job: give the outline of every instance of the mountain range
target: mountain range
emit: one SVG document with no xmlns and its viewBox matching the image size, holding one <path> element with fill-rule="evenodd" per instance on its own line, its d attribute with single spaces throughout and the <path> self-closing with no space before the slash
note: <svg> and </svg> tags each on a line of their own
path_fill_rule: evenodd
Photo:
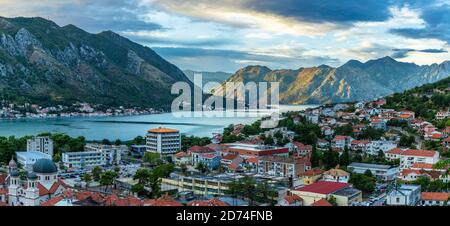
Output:
<svg viewBox="0 0 450 226">
<path fill-rule="evenodd" d="M 1 100 L 24 101 L 45 105 L 68 104 L 76 102 L 84 102 L 114 106 L 131 106 L 168 108 L 174 96 L 170 94 L 171 85 L 176 82 L 183 81 L 192 84 L 181 70 L 161 57 L 151 49 L 133 42 L 111 31 L 106 31 L 96 34 L 89 33 L 73 25 L 69 25 L 61 27 L 51 21 L 41 18 L 6 18 L 0 17 L 0 96 Z"/>
<path fill-rule="evenodd" d="M 197 71 L 189 70 L 184 70 L 185 75 L 188 77 L 191 82 L 194 82 L 194 75 L 197 74 L 201 74 L 202 76 L 202 84 L 204 85 L 210 82 L 222 83 L 232 76 L 234 74 L 230 73 L 218 71 L 216 72 Z M 204 90 L 205 93 L 210 94 L 211 90 Z"/>
<path fill-rule="evenodd" d="M 316 104 L 350 102 L 364 100 L 369 100 L 410 89 L 425 84 L 435 82 L 450 76 L 450 61 L 446 61 L 440 64 L 436 64 L 421 66 L 411 63 L 407 63 L 399 62 L 390 57 L 386 57 L 368 61 L 364 63 L 356 60 L 351 60 L 341 66 L 336 68 L 325 65 L 314 67 L 302 68 L 295 70 L 282 69 L 278 70 L 272 70 L 265 66 L 248 66 L 239 70 L 225 82 L 247 82 L 251 81 L 258 82 L 279 82 L 280 92 L 280 103 L 287 104 Z"/>
<path fill-rule="evenodd" d="M 85 102 L 113 106 L 128 106 L 153 107 L 168 109 L 174 96 L 170 94 L 171 84 L 181 81 L 193 84 L 188 77 L 192 77 L 195 71 L 184 72 L 161 57 L 150 48 L 133 42 L 111 31 L 106 31 L 95 34 L 89 33 L 73 25 L 60 26 L 53 22 L 42 18 L 8 18 L 0 17 L 0 99 L 12 102 L 29 102 L 43 105 L 70 104 L 77 102 Z M 324 65 L 294 70 L 286 69 L 272 70 L 264 66 L 248 66 L 231 75 L 223 72 L 202 72 L 205 83 L 211 81 L 222 82 L 226 81 L 245 82 L 253 81 L 280 82 L 280 103 L 287 104 L 316 104 L 346 102 L 372 99 L 440 80 L 450 75 L 450 62 L 421 66 L 415 64 L 399 62 L 389 57 L 363 62 L 352 60 L 337 68 Z"/>
</svg>

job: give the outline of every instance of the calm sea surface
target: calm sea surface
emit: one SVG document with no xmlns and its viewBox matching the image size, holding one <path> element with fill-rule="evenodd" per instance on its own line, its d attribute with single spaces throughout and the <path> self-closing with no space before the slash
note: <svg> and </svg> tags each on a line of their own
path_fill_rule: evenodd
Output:
<svg viewBox="0 0 450 226">
<path fill-rule="evenodd" d="M 91 117 L 69 118 L 35 119 L 26 119 L 0 120 L 0 136 L 17 136 L 34 135 L 45 132 L 60 133 L 65 133 L 72 136 L 83 136 L 90 140 L 100 140 L 106 138 L 112 140 L 118 139 L 125 140 L 129 140 L 139 135 L 144 136 L 148 129 L 158 127 L 166 127 L 179 129 L 183 134 L 190 135 L 211 137 L 213 133 L 222 132 L 225 127 L 231 124 L 236 124 L 240 123 L 247 124 L 255 121 L 260 117 L 254 116 L 240 117 L 204 117 L 200 118 L 192 117 L 176 117 L 171 113 L 165 113 L 164 114 L 112 117 Z M 316 106 L 312 105 L 285 105 L 280 107 L 281 112 L 290 111 L 297 111 Z M 207 112 L 209 116 L 213 113 Z"/>
</svg>

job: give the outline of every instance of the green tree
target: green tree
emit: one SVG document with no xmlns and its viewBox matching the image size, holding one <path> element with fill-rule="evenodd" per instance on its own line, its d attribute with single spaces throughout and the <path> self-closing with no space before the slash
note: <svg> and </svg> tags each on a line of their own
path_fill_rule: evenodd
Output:
<svg viewBox="0 0 450 226">
<path fill-rule="evenodd" d="M 158 165 L 162 164 L 162 161 L 159 153 L 146 152 L 144 155 L 143 160 L 144 162 L 149 163 L 154 165 Z"/>
<path fill-rule="evenodd" d="M 317 146 L 313 146 L 313 148 L 311 154 L 311 163 L 313 168 L 316 167 L 318 167 L 320 163 L 321 156 L 319 152 L 316 147 Z"/>
<path fill-rule="evenodd" d="M 83 173 L 82 180 L 86 183 L 86 187 L 89 187 L 89 185 L 92 180 L 92 176 L 90 174 L 86 173 L 84 175 Z"/>
<path fill-rule="evenodd" d="M 148 183 L 150 176 L 151 172 L 150 170 L 145 168 L 140 168 L 142 169 L 138 169 L 133 177 L 134 180 L 138 180 L 138 183 L 142 185 L 146 185 Z"/>
<path fill-rule="evenodd" d="M 99 181 L 101 177 L 101 175 L 103 171 L 103 169 L 99 166 L 97 166 L 93 168 L 92 171 L 92 176 L 94 180 L 95 181 Z"/>
<path fill-rule="evenodd" d="M 372 176 L 369 176 L 369 173 L 361 174 L 352 173 L 350 178 L 349 183 L 353 184 L 354 187 L 366 193 L 370 193 L 374 191 L 375 190 L 376 182 L 376 178 Z"/>
<path fill-rule="evenodd" d="M 102 174 L 101 173 L 100 180 L 100 185 L 105 186 L 105 191 L 106 191 L 108 187 L 113 185 L 115 181 L 115 180 L 118 176 L 118 174 L 114 171 L 107 171 Z"/>
<path fill-rule="evenodd" d="M 208 171 L 208 167 L 202 162 L 201 162 L 196 165 L 196 169 L 198 170 L 203 174 L 204 174 Z"/>
<path fill-rule="evenodd" d="M 339 164 L 342 166 L 348 166 L 350 163 L 350 156 L 348 147 L 345 147 L 344 151 L 340 157 L 339 160 Z"/>
<path fill-rule="evenodd" d="M 332 206 L 338 206 L 336 198 L 334 196 L 330 196 L 327 200 Z"/>
<path fill-rule="evenodd" d="M 122 144 L 122 141 L 120 139 L 116 139 L 114 144 L 117 145 L 117 146 Z"/>
<path fill-rule="evenodd" d="M 330 147 L 330 149 L 324 152 L 322 157 L 323 163 L 325 167 L 327 170 L 336 167 L 339 163 L 339 153 L 335 151 L 333 151 Z"/>
<path fill-rule="evenodd" d="M 133 144 L 138 145 L 145 145 L 146 143 L 145 137 L 144 139 L 142 136 L 138 136 L 133 139 Z"/>
<path fill-rule="evenodd" d="M 181 170 L 184 175 L 187 173 L 187 169 L 188 169 L 186 165 L 187 164 L 181 164 L 180 167 Z"/>
<path fill-rule="evenodd" d="M 143 195 L 145 193 L 145 189 L 144 185 L 138 183 L 138 184 L 133 185 L 131 188 L 131 192 L 135 193 L 139 195 Z"/>
<path fill-rule="evenodd" d="M 317 142 L 318 138 L 315 132 L 314 131 L 310 131 L 312 132 L 309 132 L 307 136 L 306 135 L 305 143 L 311 145 L 315 145 Z"/>
<path fill-rule="evenodd" d="M 264 139 L 264 144 L 267 145 L 274 145 L 275 142 L 273 138 L 271 137 L 273 136 L 267 136 L 265 140 Z"/>
<path fill-rule="evenodd" d="M 103 139 L 102 142 L 102 144 L 107 145 L 111 145 L 111 141 L 107 139 Z"/>
<path fill-rule="evenodd" d="M 268 203 L 273 206 L 276 204 L 276 200 L 277 194 L 276 190 L 265 181 L 256 184 L 256 188 L 258 195 L 258 200 L 263 203 Z"/>
</svg>

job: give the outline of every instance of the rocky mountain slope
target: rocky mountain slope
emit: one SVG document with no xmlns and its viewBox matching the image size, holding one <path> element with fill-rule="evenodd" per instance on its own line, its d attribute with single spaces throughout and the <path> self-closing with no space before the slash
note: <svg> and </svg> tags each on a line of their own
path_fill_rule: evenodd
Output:
<svg viewBox="0 0 450 226">
<path fill-rule="evenodd" d="M 280 83 L 280 102 L 286 104 L 312 104 L 333 103 L 368 100 L 413 88 L 425 84 L 435 82 L 450 76 L 450 61 L 443 62 L 442 64 L 435 64 L 427 66 L 419 66 L 415 64 L 398 62 L 389 57 L 385 57 L 364 63 L 354 60 L 352 60 L 341 66 L 336 68 L 325 65 L 309 68 L 301 68 L 297 70 L 272 70 L 264 66 L 248 66 L 238 71 L 226 81 L 234 82 L 263 81 Z"/>
<path fill-rule="evenodd" d="M 73 25 L 61 27 L 51 21 L 40 18 L 0 18 L 0 100 L 25 101 L 44 105 L 69 104 L 77 101 L 115 106 L 135 106 L 167 108 L 174 97 L 170 93 L 171 84 L 180 81 L 190 82 L 182 71 L 162 58 L 149 48 L 135 43 L 111 31 L 107 31 L 96 34 L 90 34 Z"/>
</svg>

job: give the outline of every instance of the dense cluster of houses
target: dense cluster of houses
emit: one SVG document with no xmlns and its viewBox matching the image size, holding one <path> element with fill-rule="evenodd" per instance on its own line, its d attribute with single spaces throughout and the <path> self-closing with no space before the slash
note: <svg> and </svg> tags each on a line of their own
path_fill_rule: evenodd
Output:
<svg viewBox="0 0 450 226">
<path fill-rule="evenodd" d="M 108 116 L 135 115 L 155 114 L 160 112 L 152 108 L 147 109 L 127 108 L 122 107 L 114 108 L 109 108 L 105 110 L 100 110 L 95 106 L 88 103 L 76 103 L 70 106 L 57 105 L 57 106 L 44 107 L 36 104 L 32 104 L 26 103 L 22 105 L 12 104 L 6 104 L 0 103 L 0 118 L 44 118 L 67 117 L 81 117 Z"/>
<path fill-rule="evenodd" d="M 331 205 L 328 201 L 332 195 L 339 205 L 350 205 L 361 201 L 361 192 L 348 183 L 350 176 L 350 172 L 363 174 L 368 170 L 380 181 L 389 182 L 396 181 L 411 182 L 422 176 L 428 177 L 432 180 L 450 181 L 446 169 L 434 169 L 433 165 L 442 159 L 438 151 L 431 150 L 399 148 L 399 144 L 402 129 L 391 130 L 387 123 L 391 120 L 406 122 L 408 126 L 418 131 L 423 140 L 439 141 L 444 149 L 450 148 L 449 126 L 442 130 L 438 130 L 433 124 L 416 117 L 414 112 L 406 110 L 397 111 L 381 108 L 387 102 L 383 99 L 374 101 L 366 103 L 362 102 L 353 105 L 347 104 L 339 104 L 306 110 L 290 116 L 294 124 L 299 125 L 303 116 L 308 121 L 319 125 L 324 139 L 318 139 L 315 147 L 319 150 L 332 150 L 337 152 L 341 155 L 345 150 L 367 156 L 377 156 L 381 155 L 392 162 L 399 162 L 398 166 L 354 162 L 347 167 L 346 171 L 338 168 L 327 171 L 312 167 L 310 160 L 313 146 L 294 141 L 296 134 L 284 127 L 268 130 L 256 136 L 248 136 L 244 141 L 228 144 L 219 144 L 219 142 L 202 147 L 196 146 L 189 148 L 187 152 L 180 152 L 176 154 L 174 160 L 179 165 L 183 164 L 195 166 L 200 163 L 206 166 L 211 170 L 219 170 L 232 173 L 254 173 L 258 175 L 274 178 L 288 178 L 292 181 L 292 185 L 285 197 L 281 199 L 279 205 Z M 384 131 L 384 135 L 380 139 L 374 140 L 356 138 L 369 127 Z M 278 141 L 274 140 L 275 145 L 265 145 L 263 139 L 267 137 L 281 137 L 289 142 L 283 146 L 277 145 Z M 353 136 L 336 135 L 336 128 L 351 125 Z M 401 185 L 392 192 L 393 196 L 400 194 L 419 194 L 413 188 L 410 193 L 399 190 L 412 188 Z M 427 194 L 424 199 L 417 198 L 410 203 L 419 204 L 420 199 L 430 205 L 427 199 L 440 196 Z M 235 125 L 231 132 L 235 135 L 240 135 L 244 125 Z M 440 113 L 435 118 L 445 118 L 449 115 Z M 387 199 L 390 205 L 398 205 L 393 200 Z"/>
</svg>

